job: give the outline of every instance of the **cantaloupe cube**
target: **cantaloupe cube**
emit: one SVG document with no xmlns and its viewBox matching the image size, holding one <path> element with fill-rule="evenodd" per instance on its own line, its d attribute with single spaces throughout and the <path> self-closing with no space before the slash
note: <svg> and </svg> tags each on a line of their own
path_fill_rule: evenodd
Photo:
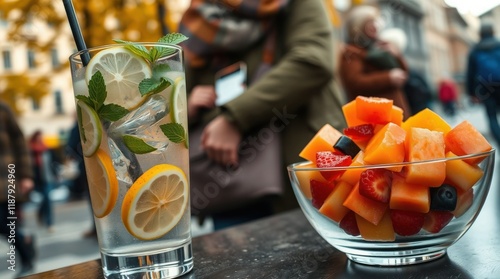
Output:
<svg viewBox="0 0 500 279">
<path fill-rule="evenodd" d="M 336 186 L 320 208 L 319 211 L 326 216 L 339 223 L 345 215 L 349 212 L 349 209 L 344 206 L 343 203 L 354 187 L 346 182 L 340 181 Z"/>
<path fill-rule="evenodd" d="M 377 133 L 370 140 L 365 150 L 364 159 L 366 165 L 373 164 L 379 164 L 400 163 L 404 161 L 405 155 L 405 144 L 406 132 L 399 126 L 393 123 L 388 123 Z M 397 172 L 401 171 L 402 167 L 398 167 L 390 170 Z"/>
<path fill-rule="evenodd" d="M 421 185 L 417 185 L 406 182 L 405 178 L 397 174 L 394 174 L 392 182 L 390 200 L 389 205 L 391 209 L 395 209 L 419 212 L 424 213 L 429 212 L 430 208 L 430 203 L 429 188 L 425 186 Z"/>
<path fill-rule="evenodd" d="M 348 127 L 351 127 L 369 123 L 370 122 L 360 120 L 357 116 L 356 101 L 357 100 L 353 100 L 348 103 L 342 106 L 342 111 Z"/>
<path fill-rule="evenodd" d="M 312 198 L 311 194 L 310 185 L 310 181 L 311 179 L 322 182 L 326 183 L 327 182 L 325 178 L 323 177 L 319 171 L 296 171 L 295 173 L 299 183 L 299 185 L 304 196 L 310 199 Z M 316 168 L 315 164 L 311 162 L 311 163 L 304 164 L 297 167 L 298 168 Z"/>
<path fill-rule="evenodd" d="M 325 124 L 316 134 L 303 149 L 300 153 L 299 156 L 304 159 L 314 162 L 316 161 L 316 153 L 322 151 L 330 151 L 334 152 L 335 150 L 333 146 L 343 134 L 329 124 Z"/>
<path fill-rule="evenodd" d="M 376 225 L 379 223 L 389 205 L 386 203 L 379 202 L 363 196 L 359 192 L 359 183 L 354 186 L 354 187 L 344 202 L 343 205 L 373 224 Z"/>
<path fill-rule="evenodd" d="M 391 115 L 391 122 L 399 126 L 401 126 L 403 122 L 404 113 L 403 109 L 395 105 L 392 106 Z"/>
<path fill-rule="evenodd" d="M 462 160 L 450 160 L 446 162 L 446 181 L 454 186 L 459 188 L 463 191 L 467 191 L 473 187 L 476 182 L 480 180 L 483 175 L 483 171 L 479 167 L 475 165 L 471 165 L 467 163 Z M 446 157 L 456 157 L 456 155 L 450 151 L 446 153 Z"/>
<path fill-rule="evenodd" d="M 395 234 L 389 212 L 387 209 L 380 222 L 376 226 L 362 217 L 356 214 L 356 219 L 359 230 L 361 235 L 363 239 L 367 240 L 378 241 L 395 241 Z"/>
<path fill-rule="evenodd" d="M 425 108 L 419 112 L 414 115 L 410 117 L 405 121 L 401 125 L 404 130 L 408 132 L 410 128 L 414 127 L 421 128 L 426 128 L 432 131 L 437 131 L 441 132 L 445 135 L 451 130 L 451 126 L 442 118 L 438 114 L 427 108 Z"/>
<path fill-rule="evenodd" d="M 453 211 L 452 212 L 456 218 L 457 218 L 463 215 L 471 206 L 473 202 L 474 194 L 474 188 L 473 190 L 472 188 L 467 191 L 465 191 L 457 190 L 457 204 L 455 210 Z"/>
<path fill-rule="evenodd" d="M 443 132 L 434 131 L 424 128 L 411 128 L 407 134 L 406 143 L 408 149 L 407 154 L 407 161 L 414 162 L 445 158 L 445 146 Z M 446 175 L 446 166 L 445 162 L 434 162 L 436 163 L 417 164 L 407 165 L 405 171 L 407 183 L 423 185 L 431 187 L 439 187 L 445 179 Z"/>
<path fill-rule="evenodd" d="M 468 121 L 464 120 L 456 126 L 445 135 L 445 142 L 447 150 L 450 151 L 459 156 L 463 155 L 479 153 L 488 151 L 492 149 L 492 147 L 483 135 Z M 467 163 L 475 165 L 481 161 L 486 157 L 480 157 L 478 158 L 465 160 Z"/>
<path fill-rule="evenodd" d="M 359 180 L 361 173 L 366 169 L 364 168 L 356 168 L 352 169 L 349 169 L 344 172 L 339 179 L 340 181 L 344 181 L 352 185 L 355 185 Z M 364 165 L 364 153 L 365 152 L 361 151 L 353 158 L 351 165 L 349 166 L 353 167 L 362 166 Z"/>
<path fill-rule="evenodd" d="M 378 124 L 383 124 L 387 123 L 391 121 L 392 115 L 393 100 L 384 98 L 374 97 L 357 96 L 355 100 L 356 102 L 357 118 L 361 120 L 369 123 Z"/>
</svg>

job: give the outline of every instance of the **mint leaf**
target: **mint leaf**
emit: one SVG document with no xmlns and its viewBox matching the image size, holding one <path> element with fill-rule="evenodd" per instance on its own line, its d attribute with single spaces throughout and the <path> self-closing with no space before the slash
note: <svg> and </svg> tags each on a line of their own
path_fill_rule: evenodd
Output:
<svg viewBox="0 0 500 279">
<path fill-rule="evenodd" d="M 92 107 L 96 110 L 98 110 L 102 105 L 107 96 L 107 93 L 104 79 L 100 71 L 97 71 L 97 72 L 93 74 L 89 82 L 89 99 L 95 104 Z"/>
<path fill-rule="evenodd" d="M 150 54 L 153 62 L 160 58 L 172 54 L 176 52 L 176 50 L 172 48 L 160 47 L 154 47 L 150 50 Z M 178 44 L 188 39 L 189 38 L 184 35 L 179 33 L 171 33 L 164 36 L 158 40 L 158 42 L 163 43 L 174 44 Z"/>
<path fill-rule="evenodd" d="M 113 40 L 118 43 L 124 44 L 124 47 L 133 53 L 145 59 L 146 60 L 151 62 L 155 60 L 153 58 L 152 60 L 149 52 L 146 47 L 143 46 L 132 42 L 116 39 Z"/>
<path fill-rule="evenodd" d="M 163 43 L 174 44 L 178 44 L 188 39 L 189 38 L 180 33 L 169 33 L 158 40 L 158 42 Z"/>
<path fill-rule="evenodd" d="M 158 150 L 157 149 L 149 145 L 143 140 L 137 137 L 128 135 L 125 135 L 121 138 L 123 138 L 125 144 L 130 151 L 136 154 L 144 154 L 152 152 L 156 150 Z"/>
<path fill-rule="evenodd" d="M 157 80 L 152 78 L 148 78 L 141 81 L 139 85 L 139 90 L 141 94 L 141 96 L 144 96 L 150 94 L 155 94 L 160 92 L 169 87 L 172 83 L 171 81 L 163 77 L 161 77 L 161 78 Z"/>
<path fill-rule="evenodd" d="M 91 100 L 88 96 L 82 95 L 76 95 L 75 97 L 76 99 L 81 101 L 88 105 L 89 106 L 93 108 L 94 108 L 94 101 Z"/>
<path fill-rule="evenodd" d="M 169 123 L 161 125 L 160 126 L 160 127 L 165 136 L 172 142 L 177 143 L 187 142 L 187 136 L 186 132 L 184 128 L 181 124 L 177 123 Z"/>
<path fill-rule="evenodd" d="M 116 104 L 106 104 L 108 105 L 104 105 L 99 109 L 98 113 L 101 119 L 102 118 L 111 121 L 116 121 L 120 119 L 124 116 L 129 113 L 129 111 L 123 107 Z"/>
<path fill-rule="evenodd" d="M 158 64 L 159 63 L 155 63 L 152 68 L 153 79 L 160 79 L 160 78 L 165 76 L 165 73 L 170 71 L 171 69 L 169 65 L 164 63 Z M 171 83 L 173 82 L 172 80 Z"/>
</svg>

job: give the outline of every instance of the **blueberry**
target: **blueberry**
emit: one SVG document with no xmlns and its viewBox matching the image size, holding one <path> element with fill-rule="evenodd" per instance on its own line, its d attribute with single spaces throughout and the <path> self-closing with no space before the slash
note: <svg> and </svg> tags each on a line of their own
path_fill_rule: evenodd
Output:
<svg viewBox="0 0 500 279">
<path fill-rule="evenodd" d="M 347 155 L 351 156 L 351 158 L 353 158 L 357 155 L 360 150 L 360 149 L 354 141 L 352 141 L 349 137 L 342 135 L 338 140 L 333 147 L 337 150 L 338 150 Z"/>
<path fill-rule="evenodd" d="M 431 196 L 430 209 L 433 210 L 442 210 L 451 211 L 455 210 L 457 202 L 457 193 L 456 188 L 448 184 L 444 184 L 436 188 L 432 187 L 430 189 L 430 198 Z"/>
</svg>

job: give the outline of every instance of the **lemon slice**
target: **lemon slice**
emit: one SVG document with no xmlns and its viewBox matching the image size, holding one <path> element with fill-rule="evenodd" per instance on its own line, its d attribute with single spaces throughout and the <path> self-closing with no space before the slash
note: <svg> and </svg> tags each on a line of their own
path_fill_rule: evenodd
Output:
<svg viewBox="0 0 500 279">
<path fill-rule="evenodd" d="M 115 205 L 118 197 L 118 181 L 114 170 L 112 161 L 105 151 L 99 149 L 93 157 L 86 158 L 86 169 L 89 174 L 88 178 L 89 190 L 91 199 L 91 203 L 94 214 L 98 219 L 104 217 L 110 213 Z"/>
<path fill-rule="evenodd" d="M 104 104 L 114 103 L 121 106 L 129 110 L 136 108 L 146 99 L 140 95 L 138 84 L 144 79 L 152 76 L 151 70 L 147 62 L 142 58 L 122 47 L 116 47 L 104 50 L 96 54 L 88 63 L 85 76 L 88 83 L 95 72 L 100 71 L 103 76 L 108 94 Z"/>
<path fill-rule="evenodd" d="M 153 240 L 161 237 L 170 231 L 180 221 L 187 206 L 189 197 L 187 177 L 181 169 L 173 165 L 167 164 L 161 164 L 153 167 L 140 176 L 127 192 L 124 198 L 122 206 L 122 221 L 130 234 L 141 240 Z"/>
<path fill-rule="evenodd" d="M 185 93 L 186 89 L 186 85 L 184 77 L 178 77 L 175 81 L 170 98 L 171 109 L 170 112 L 170 116 L 173 122 L 181 124 L 187 130 L 187 112 L 185 111 L 186 105 L 186 95 Z"/>
<path fill-rule="evenodd" d="M 78 107 L 80 108 L 81 114 L 80 124 L 84 134 L 82 138 L 82 152 L 84 156 L 89 157 L 93 155 L 96 152 L 100 145 L 102 136 L 102 126 L 98 116 L 95 110 L 82 101 L 78 100 L 77 103 Z"/>
</svg>

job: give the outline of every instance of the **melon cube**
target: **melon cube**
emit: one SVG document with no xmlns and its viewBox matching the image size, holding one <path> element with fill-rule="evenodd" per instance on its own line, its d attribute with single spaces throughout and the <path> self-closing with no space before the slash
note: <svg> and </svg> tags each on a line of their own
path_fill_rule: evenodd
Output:
<svg viewBox="0 0 500 279">
<path fill-rule="evenodd" d="M 414 115 L 410 117 L 405 121 L 401 125 L 404 130 L 408 132 L 412 127 L 423 128 L 430 129 L 428 130 L 441 132 L 445 135 L 451 130 L 451 126 L 442 118 L 438 114 L 427 108 L 425 108 Z"/>
<path fill-rule="evenodd" d="M 492 147 L 482 134 L 468 121 L 464 120 L 447 133 L 445 137 L 445 141 L 447 150 L 450 151 L 459 156 L 463 155 L 479 153 L 488 151 L 492 149 Z M 480 156 L 479 158 L 464 160 L 468 163 L 473 165 L 477 164 L 485 158 Z"/>
<path fill-rule="evenodd" d="M 325 201 L 319 210 L 323 214 L 328 217 L 337 222 L 340 222 L 345 215 L 349 212 L 349 209 L 343 205 L 344 202 L 349 194 L 352 190 L 353 186 L 346 182 L 340 181 L 336 186 L 332 192 Z"/>
<path fill-rule="evenodd" d="M 475 183 L 480 180 L 483 175 L 483 171 L 476 165 L 471 165 L 461 160 L 455 159 L 457 160 L 450 160 L 446 162 L 446 181 L 463 191 L 467 191 L 472 188 Z M 456 157 L 456 155 L 450 151 L 446 153 L 446 158 Z"/>
<path fill-rule="evenodd" d="M 354 185 L 359 181 L 361 173 L 366 169 L 364 168 L 352 168 L 354 169 L 349 169 L 344 172 L 339 179 L 340 181 L 344 181 L 352 185 Z M 363 166 L 364 164 L 364 152 L 360 151 L 354 158 L 351 163 L 350 167 Z"/>
<path fill-rule="evenodd" d="M 379 223 L 376 225 L 368 221 L 359 215 L 356 214 L 356 219 L 360 234 L 364 238 L 362 239 L 377 241 L 395 241 L 395 234 L 389 212 L 389 210 L 386 210 Z"/>
<path fill-rule="evenodd" d="M 458 196 L 457 197 L 457 203 L 456 207 L 454 211 L 452 211 L 453 215 L 457 218 L 463 215 L 471 206 L 473 202 L 474 194 L 474 188 L 473 190 L 472 188 L 467 191 L 462 191 L 458 190 L 457 192 Z"/>
<path fill-rule="evenodd" d="M 379 223 L 388 207 L 388 203 L 384 203 L 365 197 L 359 193 L 359 183 L 357 183 L 352 190 L 344 202 L 343 205 L 373 224 L 376 225 Z"/>
<path fill-rule="evenodd" d="M 427 186 L 412 184 L 407 182 L 403 176 L 394 173 L 391 188 L 391 194 L 390 198 L 389 205 L 391 209 L 395 209 L 418 212 L 425 213 L 429 212 L 430 208 L 430 202 L 429 189 Z"/>
<path fill-rule="evenodd" d="M 411 128 L 407 135 L 406 143 L 408 151 L 407 154 L 407 161 L 414 162 L 445 158 L 445 146 L 443 132 L 434 131 L 424 128 Z M 444 182 L 446 175 L 446 166 L 445 162 L 436 162 L 434 163 L 418 164 L 408 165 L 406 168 L 406 181 L 409 183 L 423 185 L 431 187 L 439 187 Z"/>
<path fill-rule="evenodd" d="M 391 121 L 392 115 L 393 100 L 384 98 L 374 97 L 357 96 L 355 100 L 356 104 L 357 118 L 361 120 L 369 123 L 378 124 L 385 124 Z"/>
<path fill-rule="evenodd" d="M 312 197 L 310 187 L 310 181 L 313 180 L 319 181 L 325 183 L 328 181 L 323 177 L 319 171 L 296 171 L 295 173 L 301 190 L 305 197 L 309 199 L 313 198 Z M 302 164 L 304 165 L 299 165 L 298 168 L 316 168 L 315 164 L 311 162 L 312 163 Z"/>
<path fill-rule="evenodd" d="M 360 120 L 357 116 L 356 101 L 357 100 L 352 100 L 352 101 L 342 106 L 342 111 L 348 127 L 351 127 L 369 123 L 370 122 Z"/>
<path fill-rule="evenodd" d="M 317 152 L 324 151 L 329 151 L 334 152 L 335 150 L 333 146 L 343 134 L 329 124 L 325 124 L 315 135 L 303 149 L 299 154 L 300 157 L 304 159 L 312 162 L 316 162 L 316 156 Z"/>
<path fill-rule="evenodd" d="M 365 150 L 364 158 L 365 164 L 381 164 L 400 163 L 404 161 L 405 157 L 405 144 L 406 132 L 399 126 L 390 122 L 383 127 L 380 131 L 375 134 L 369 142 Z M 397 172 L 401 171 L 402 167 L 397 167 L 390 170 Z"/>
</svg>

